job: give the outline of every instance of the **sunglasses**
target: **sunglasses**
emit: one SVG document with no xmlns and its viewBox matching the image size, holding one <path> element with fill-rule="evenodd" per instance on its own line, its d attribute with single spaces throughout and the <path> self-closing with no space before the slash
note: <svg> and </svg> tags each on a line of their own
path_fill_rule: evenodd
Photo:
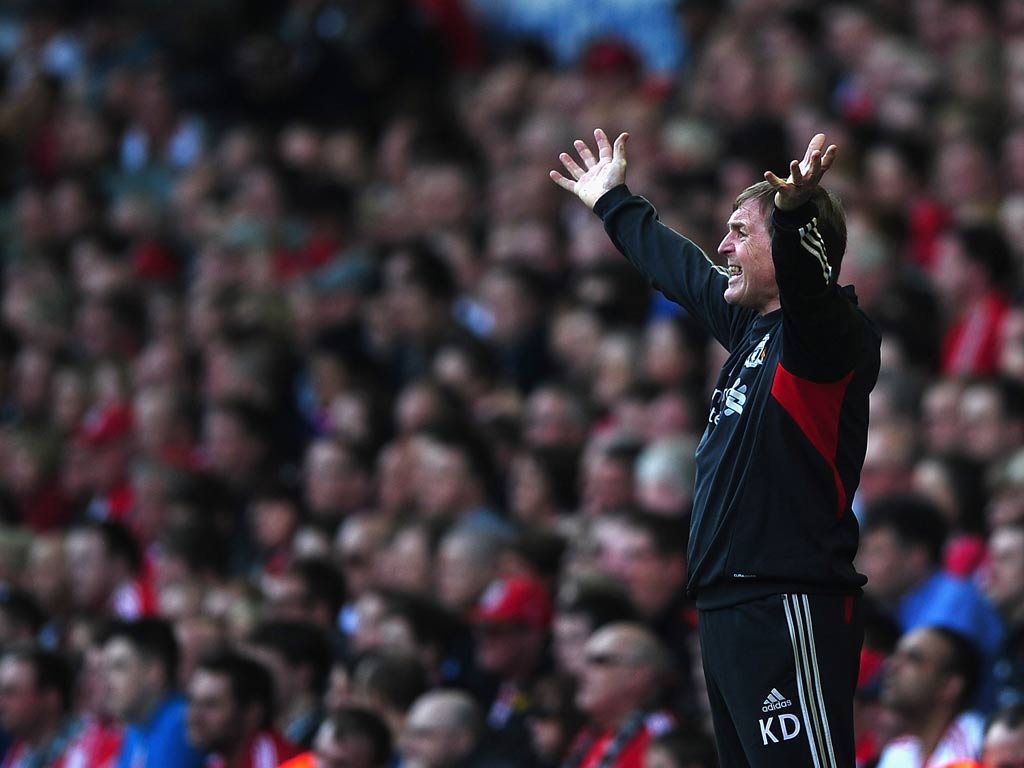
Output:
<svg viewBox="0 0 1024 768">
<path fill-rule="evenodd" d="M 586 653 L 584 661 L 589 666 L 603 667 L 620 666 L 631 666 L 635 664 L 635 660 L 624 655 L 607 652 Z"/>
</svg>

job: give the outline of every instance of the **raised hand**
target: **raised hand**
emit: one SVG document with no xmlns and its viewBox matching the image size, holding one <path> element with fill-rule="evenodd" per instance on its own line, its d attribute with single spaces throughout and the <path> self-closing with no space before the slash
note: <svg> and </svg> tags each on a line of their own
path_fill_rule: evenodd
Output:
<svg viewBox="0 0 1024 768">
<path fill-rule="evenodd" d="M 774 203 L 777 207 L 784 210 L 793 210 L 808 201 L 816 190 L 823 175 L 832 166 L 838 147 L 832 143 L 823 151 L 826 139 L 825 134 L 820 133 L 811 138 L 802 161 L 793 160 L 790 164 L 790 175 L 785 181 L 770 171 L 765 172 L 764 178 L 776 191 Z"/>
<path fill-rule="evenodd" d="M 625 150 L 628 133 L 621 133 L 612 145 L 603 129 L 595 129 L 594 135 L 598 151 L 597 158 L 583 140 L 575 140 L 574 146 L 583 164 L 582 168 L 569 153 L 560 153 L 559 158 L 571 178 L 568 178 L 558 171 L 552 170 L 549 175 L 556 184 L 578 196 L 582 202 L 592 209 L 600 197 L 613 188 L 624 183 L 627 164 Z"/>
</svg>

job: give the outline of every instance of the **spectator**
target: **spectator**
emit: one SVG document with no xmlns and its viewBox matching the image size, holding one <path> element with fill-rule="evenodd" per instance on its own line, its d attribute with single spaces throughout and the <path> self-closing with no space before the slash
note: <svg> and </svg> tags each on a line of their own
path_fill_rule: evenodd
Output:
<svg viewBox="0 0 1024 768">
<path fill-rule="evenodd" d="M 294 561 L 281 576 L 267 580 L 268 618 L 311 622 L 327 633 L 336 628 L 339 615 L 346 598 L 346 587 L 343 575 L 327 558 L 307 558 Z"/>
<path fill-rule="evenodd" d="M 68 570 L 73 576 L 70 582 L 73 607 L 77 610 L 128 620 L 150 615 L 156 610 L 156 595 L 152 585 L 144 571 L 144 564 L 137 540 L 125 524 L 112 520 L 92 522 L 74 528 L 67 534 L 65 546 Z"/>
<path fill-rule="evenodd" d="M 489 703 L 485 721 L 493 733 L 493 743 L 519 759 L 533 759 L 529 753 L 529 739 L 525 719 L 530 704 L 528 694 L 545 660 L 546 644 L 552 611 L 551 599 L 546 590 L 539 582 L 525 577 L 509 577 L 495 580 L 482 595 L 474 615 L 477 666 L 497 680 L 497 691 Z"/>
<path fill-rule="evenodd" d="M 970 710 L 980 679 L 980 655 L 970 639 L 955 631 L 940 627 L 921 627 L 904 634 L 890 660 L 882 688 L 882 702 L 900 715 L 904 724 L 904 735 L 889 742 L 882 752 L 878 764 L 879 768 L 892 768 L 905 765 L 942 766 L 959 759 L 971 758 L 980 751 L 984 718 Z"/>
<path fill-rule="evenodd" d="M 877 500 L 868 512 L 864 527 L 863 542 L 857 559 L 858 565 L 868 578 L 865 592 L 877 600 L 898 622 L 904 632 L 923 626 L 936 625 L 960 631 L 974 640 L 985 655 L 993 653 L 1000 641 L 1002 629 L 997 612 L 972 582 L 951 576 L 941 569 L 942 555 L 946 537 L 943 514 L 929 501 L 917 494 L 887 496 Z"/>
<path fill-rule="evenodd" d="M 477 603 L 482 593 L 497 575 L 504 543 L 501 538 L 492 533 L 471 528 L 456 527 L 447 532 L 440 541 L 436 566 L 438 596 L 441 603 L 457 614 L 466 616 Z"/>
<path fill-rule="evenodd" d="M 179 651 L 172 627 L 166 621 L 156 618 L 143 618 L 117 625 L 109 632 L 103 651 L 108 684 L 111 715 L 126 726 L 124 742 L 117 763 L 118 768 L 189 768 L 202 766 L 202 754 L 190 746 L 187 739 L 185 721 L 186 701 L 176 690 Z"/>
<path fill-rule="evenodd" d="M 966 386 L 959 402 L 962 448 L 966 454 L 980 461 L 992 462 L 1004 457 L 1024 442 L 1024 393 L 1020 384 L 1008 379 L 996 378 L 973 381 Z"/>
<path fill-rule="evenodd" d="M 1024 702 L 1024 521 L 1016 521 L 997 526 L 990 535 L 988 543 L 989 559 L 985 590 L 987 595 L 1000 614 L 1005 628 L 1005 633 L 999 648 L 993 668 L 996 688 L 996 703 L 1000 708 Z"/>
<path fill-rule="evenodd" d="M 1024 714 L 1019 705 L 999 710 L 988 722 L 983 742 L 982 755 L 982 768 L 997 768 L 1019 762 L 1024 758 Z"/>
<path fill-rule="evenodd" d="M 1011 269 L 1011 256 L 1002 233 L 997 228 L 981 225 L 966 225 L 952 228 L 939 242 L 939 258 L 935 275 L 937 285 L 946 300 L 951 316 L 951 323 L 943 340 L 942 361 L 943 371 L 948 374 L 991 375 L 997 370 L 1002 332 L 1009 306 L 1002 287 Z"/>
<path fill-rule="evenodd" d="M 331 664 L 332 652 L 325 629 L 308 622 L 279 620 L 264 622 L 257 626 L 246 645 L 258 659 L 266 659 L 266 666 L 273 676 L 275 696 L 276 728 L 288 742 L 304 750 L 311 748 L 317 730 L 323 718 L 322 704 Z"/>
<path fill-rule="evenodd" d="M 553 619 L 553 648 L 557 669 L 578 679 L 582 675 L 585 665 L 584 646 L 593 633 L 607 624 L 631 621 L 635 619 L 635 609 L 624 586 L 619 580 L 610 577 L 596 576 L 582 576 L 565 584 L 558 594 Z"/>
<path fill-rule="evenodd" d="M 344 707 L 325 720 L 318 730 L 313 751 L 304 753 L 280 766 L 280 768 L 386 768 L 390 763 L 392 755 L 392 737 L 383 721 L 368 710 L 356 707 Z"/>
<path fill-rule="evenodd" d="M 693 458 L 696 446 L 692 440 L 686 437 L 673 437 L 650 442 L 638 456 L 635 471 L 636 501 L 642 509 L 658 514 L 682 517 L 688 516 L 692 507 L 695 473 Z"/>
<path fill-rule="evenodd" d="M 21 768 L 25 766 L 58 764 L 65 756 L 70 742 L 80 725 L 72 716 L 72 674 L 65 659 L 57 653 L 36 649 L 22 651 L 7 650 L 0 662 L 0 725 L 15 739 L 2 762 L 3 768 Z"/>
<path fill-rule="evenodd" d="M 345 517 L 363 508 L 369 503 L 372 486 L 369 461 L 360 448 L 335 438 L 323 437 L 312 442 L 306 451 L 304 465 L 304 500 L 313 521 L 333 531 Z"/>
<path fill-rule="evenodd" d="M 262 664 L 236 652 L 224 651 L 207 657 L 200 663 L 189 684 L 186 722 L 189 742 L 196 749 L 207 753 L 206 765 L 253 768 L 280 763 L 294 756 L 296 749 L 273 727 L 275 708 L 273 682 L 270 674 Z"/>
<path fill-rule="evenodd" d="M 650 740 L 673 728 L 673 719 L 659 708 L 659 697 L 672 673 L 672 665 L 662 645 L 652 633 L 641 625 L 626 623 L 609 624 L 595 632 L 586 643 L 584 668 L 577 695 L 577 704 L 587 717 L 587 724 L 577 736 L 565 762 L 566 766 L 589 766 L 603 764 L 619 768 L 642 765 Z"/>
<path fill-rule="evenodd" d="M 483 768 L 487 766 L 502 768 L 519 765 L 501 750 L 487 750 L 488 744 L 481 716 L 474 702 L 466 693 L 457 691 L 432 691 L 418 698 L 411 708 L 400 742 L 403 764 L 409 768 L 444 768 L 451 766 L 470 768 Z"/>
<path fill-rule="evenodd" d="M 428 672 L 417 658 L 407 654 L 384 651 L 370 653 L 362 657 L 355 666 L 352 678 L 352 697 L 355 702 L 380 716 L 394 735 L 404 733 L 406 717 L 413 704 L 428 688 Z"/>
</svg>

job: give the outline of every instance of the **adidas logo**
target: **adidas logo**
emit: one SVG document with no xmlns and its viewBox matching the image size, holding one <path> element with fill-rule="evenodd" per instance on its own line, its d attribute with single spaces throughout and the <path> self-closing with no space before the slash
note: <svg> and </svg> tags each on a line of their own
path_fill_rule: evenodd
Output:
<svg viewBox="0 0 1024 768">
<path fill-rule="evenodd" d="M 762 711 L 766 713 L 772 711 L 790 707 L 792 706 L 792 701 L 788 699 L 775 688 L 773 688 L 768 697 L 763 701 Z"/>
</svg>

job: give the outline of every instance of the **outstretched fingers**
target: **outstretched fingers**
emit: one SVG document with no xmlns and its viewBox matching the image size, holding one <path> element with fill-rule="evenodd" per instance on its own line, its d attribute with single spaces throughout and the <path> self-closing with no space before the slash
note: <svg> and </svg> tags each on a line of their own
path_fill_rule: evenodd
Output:
<svg viewBox="0 0 1024 768">
<path fill-rule="evenodd" d="M 576 149 L 585 166 L 588 170 L 594 167 L 598 162 L 589 146 L 583 140 L 577 140 L 573 143 Z"/>
<path fill-rule="evenodd" d="M 578 180 L 583 176 L 585 172 L 571 155 L 563 152 L 558 156 L 562 163 L 573 179 Z"/>
</svg>

